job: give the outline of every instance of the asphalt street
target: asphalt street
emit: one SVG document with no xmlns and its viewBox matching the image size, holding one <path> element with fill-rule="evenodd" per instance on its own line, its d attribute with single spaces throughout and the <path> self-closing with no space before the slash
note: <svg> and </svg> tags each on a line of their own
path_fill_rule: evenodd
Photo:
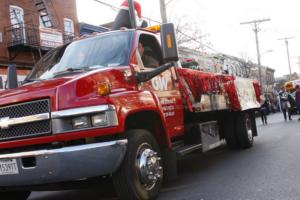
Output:
<svg viewBox="0 0 300 200">
<path fill-rule="evenodd" d="M 204 154 L 194 153 L 179 161 L 179 177 L 175 181 L 165 184 L 158 199 L 161 200 L 296 200 L 300 199 L 300 123 L 295 115 L 293 120 L 285 122 L 281 113 L 268 115 L 268 125 L 262 125 L 259 118 L 257 122 L 259 132 L 259 136 L 255 138 L 255 144 L 251 149 L 231 151 L 225 146 Z M 88 190 L 78 190 L 55 192 L 35 192 L 31 194 L 29 200 L 100 200 L 104 199 L 109 200 L 116 199 L 114 192 L 110 188 L 108 183 L 107 187 L 100 187 Z"/>
</svg>

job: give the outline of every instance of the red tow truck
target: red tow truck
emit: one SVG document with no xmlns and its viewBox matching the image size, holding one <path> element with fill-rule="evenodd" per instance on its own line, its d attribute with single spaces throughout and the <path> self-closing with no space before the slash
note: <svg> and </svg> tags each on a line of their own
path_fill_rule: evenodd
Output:
<svg viewBox="0 0 300 200">
<path fill-rule="evenodd" d="M 120 199 L 153 199 L 158 196 L 163 180 L 176 177 L 176 159 L 196 150 L 208 151 L 222 145 L 225 140 L 230 148 L 250 148 L 253 144 L 253 137 L 257 135 L 254 113 L 259 106 L 259 86 L 256 82 L 223 74 L 215 74 L 182 68 L 178 58 L 174 29 L 172 23 L 145 29 L 131 29 L 107 32 L 73 42 L 50 51 L 38 62 L 26 79 L 22 86 L 0 92 L 0 199 L 27 199 L 31 191 L 63 188 L 71 183 L 89 182 L 93 178 L 111 177 Z M 159 66 L 152 65 L 147 60 L 157 60 Z"/>
</svg>

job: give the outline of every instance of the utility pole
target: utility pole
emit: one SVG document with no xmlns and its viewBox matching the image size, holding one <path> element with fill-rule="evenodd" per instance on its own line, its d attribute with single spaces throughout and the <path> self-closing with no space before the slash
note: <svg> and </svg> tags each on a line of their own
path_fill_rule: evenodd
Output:
<svg viewBox="0 0 300 200">
<path fill-rule="evenodd" d="M 284 40 L 286 45 L 287 55 L 288 60 L 289 74 L 289 80 L 291 80 L 292 74 L 290 61 L 289 48 L 289 44 L 288 40 L 290 39 L 294 39 L 294 37 L 287 37 L 283 38 L 279 38 L 278 40 Z"/>
<path fill-rule="evenodd" d="M 162 21 L 162 23 L 167 23 L 167 19 L 166 6 L 165 0 L 160 0 L 160 9 Z"/>
<path fill-rule="evenodd" d="M 261 88 L 261 92 L 263 92 L 263 85 L 261 73 L 261 67 L 260 52 L 259 45 L 258 32 L 260 31 L 259 27 L 258 27 L 260 23 L 268 21 L 270 21 L 270 19 L 260 19 L 262 20 L 257 20 L 246 22 L 239 23 L 242 25 L 249 24 L 250 24 L 254 26 L 254 29 L 253 30 L 255 34 L 256 44 L 257 56 L 258 64 L 259 76 L 259 80 Z"/>
</svg>

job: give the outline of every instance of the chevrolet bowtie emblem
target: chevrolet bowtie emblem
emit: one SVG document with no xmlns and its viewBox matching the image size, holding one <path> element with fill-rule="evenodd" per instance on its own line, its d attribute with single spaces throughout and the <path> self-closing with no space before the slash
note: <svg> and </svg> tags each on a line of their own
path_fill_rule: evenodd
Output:
<svg viewBox="0 0 300 200">
<path fill-rule="evenodd" d="M 8 117 L 3 117 L 5 118 L 0 118 L 0 129 L 8 129 L 10 124 L 10 118 Z"/>
</svg>

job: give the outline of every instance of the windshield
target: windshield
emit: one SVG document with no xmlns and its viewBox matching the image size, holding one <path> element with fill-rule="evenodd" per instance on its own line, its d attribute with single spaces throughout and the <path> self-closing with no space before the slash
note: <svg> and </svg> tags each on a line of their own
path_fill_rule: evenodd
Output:
<svg viewBox="0 0 300 200">
<path fill-rule="evenodd" d="M 112 33 L 94 37 L 74 42 L 68 45 L 64 45 L 49 52 L 36 64 L 32 72 L 28 75 L 27 80 L 49 79 L 66 74 L 73 72 L 79 72 L 106 67 L 124 66 L 129 64 L 130 49 L 132 34 L 132 32 L 115 32 L 117 33 Z"/>
</svg>

